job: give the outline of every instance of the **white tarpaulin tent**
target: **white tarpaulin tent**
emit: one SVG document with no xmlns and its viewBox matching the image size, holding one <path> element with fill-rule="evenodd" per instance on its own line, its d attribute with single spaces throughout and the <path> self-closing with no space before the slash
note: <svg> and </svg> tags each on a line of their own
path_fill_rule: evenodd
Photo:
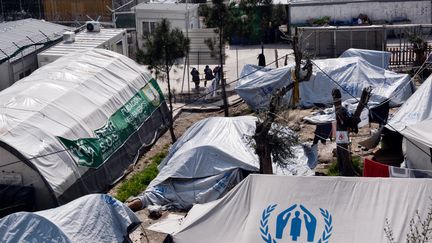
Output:
<svg viewBox="0 0 432 243">
<path fill-rule="evenodd" d="M 416 209 L 421 217 L 426 217 L 431 204 L 426 195 L 432 195 L 432 179 L 410 179 L 323 177 L 303 177 L 260 175 L 251 175 L 218 201 L 200 205 L 196 205 L 190 210 L 177 229 L 162 229 L 167 233 L 171 233 L 174 243 L 215 242 L 244 242 L 250 243 L 299 242 L 370 243 L 387 242 L 384 231 L 385 223 L 387 218 L 396 242 L 405 242 L 411 219 L 416 217 Z"/>
<path fill-rule="evenodd" d="M 419 88 L 416 91 L 397 111 L 389 120 L 387 128 L 391 130 L 401 131 L 407 127 L 407 126 L 415 124 L 425 120 L 432 119 L 432 76 L 429 76 Z"/>
<path fill-rule="evenodd" d="M 63 243 L 76 242 L 126 242 L 129 233 L 135 229 L 141 222 L 134 213 L 125 205 L 108 195 L 102 194 L 92 194 L 77 199 L 60 207 L 48 210 L 31 213 L 25 212 L 14 213 L 5 217 L 0 220 L 0 242 L 59 242 Z"/>
<path fill-rule="evenodd" d="M 371 64 L 380 67 L 384 69 L 388 68 L 391 56 L 391 52 L 372 50 L 350 48 L 342 53 L 339 57 L 360 57 L 362 58 Z"/>
<path fill-rule="evenodd" d="M 380 103 L 390 99 L 390 106 L 401 105 L 405 100 L 409 98 L 413 91 L 413 86 L 408 75 L 395 73 L 370 64 L 361 57 L 349 57 L 342 58 L 314 60 L 313 73 L 310 80 L 300 83 L 299 91 L 300 95 L 300 106 L 305 107 L 310 107 L 316 104 L 321 104 L 328 105 L 332 104 L 332 98 L 331 93 L 333 88 L 338 87 L 341 91 L 343 101 L 353 97 L 360 98 L 363 88 L 371 86 L 373 89 L 370 101 Z M 262 68 L 257 66 L 249 65 L 245 65 L 242 71 L 241 78 L 236 85 L 235 90 L 253 110 L 267 108 L 271 95 L 278 89 L 292 82 L 291 75 L 292 66 L 283 67 L 275 69 Z M 292 92 L 288 92 L 284 99 L 288 103 Z"/>
<path fill-rule="evenodd" d="M 403 147 L 406 161 L 406 166 L 411 169 L 432 170 L 431 147 L 432 149 L 432 94 L 432 75 L 425 80 L 425 81 L 417 90 L 398 110 L 390 119 L 386 128 L 401 133 L 404 137 Z"/>
<path fill-rule="evenodd" d="M 105 191 L 123 175 L 128 167 L 137 160 L 139 154 L 150 146 L 166 129 L 169 123 L 168 109 L 157 83 L 146 71 L 145 67 L 139 65 L 132 60 L 118 53 L 100 49 L 94 49 L 65 56 L 48 65 L 44 66 L 0 93 L 0 170 L 7 173 L 18 174 L 20 178 L 19 185 L 34 187 L 36 192 L 36 209 L 43 209 L 65 203 L 85 194 Z"/>
<path fill-rule="evenodd" d="M 144 193 L 139 197 L 144 207 L 151 205 L 160 205 L 188 210 L 195 203 L 204 203 L 217 199 L 242 180 L 247 173 L 259 171 L 259 161 L 248 137 L 254 135 L 257 117 L 248 116 L 227 118 L 223 117 L 207 118 L 196 123 L 187 130 L 183 135 L 171 148 L 168 155 L 159 166 L 159 174 L 149 185 Z M 294 147 L 295 158 L 289 159 L 287 168 L 274 167 L 274 173 L 289 175 L 310 175 L 314 174 L 308 165 L 312 165 L 316 158 L 314 152 L 299 145 Z"/>
</svg>

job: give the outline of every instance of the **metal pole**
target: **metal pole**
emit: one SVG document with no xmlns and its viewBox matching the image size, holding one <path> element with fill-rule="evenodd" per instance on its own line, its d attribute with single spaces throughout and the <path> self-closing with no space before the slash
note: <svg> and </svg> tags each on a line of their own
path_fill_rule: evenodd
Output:
<svg viewBox="0 0 432 243">
<path fill-rule="evenodd" d="M 188 57 L 185 57 L 183 68 L 184 71 L 183 72 L 182 84 L 181 89 L 181 93 L 183 93 L 184 84 L 185 78 L 186 64 L 186 60 L 187 62 L 186 58 Z"/>
<path fill-rule="evenodd" d="M 236 69 L 237 72 L 237 80 L 239 77 L 239 69 L 238 54 L 238 48 L 236 48 L 236 62 L 237 66 L 236 64 L 237 70 Z"/>
<path fill-rule="evenodd" d="M 188 99 L 191 100 L 190 87 L 190 83 L 189 68 L 190 70 L 189 63 L 190 63 L 189 60 L 189 53 L 188 51 L 187 60 L 187 79 L 188 95 Z"/>
<path fill-rule="evenodd" d="M 42 19 L 41 6 L 41 2 L 42 1 L 38 0 L 38 5 L 39 15 L 39 19 Z"/>
<path fill-rule="evenodd" d="M 1 10 L 2 14 L 2 18 L 4 22 L 5 17 L 4 14 L 3 1 L 4 0 L 0 0 Z"/>
<path fill-rule="evenodd" d="M 187 72 L 188 90 L 188 97 L 189 101 L 191 100 L 190 87 L 190 78 L 189 74 L 190 64 L 190 59 L 189 50 L 187 53 Z M 186 0 L 186 37 L 188 40 L 189 19 L 188 2 L 188 0 Z"/>
<path fill-rule="evenodd" d="M 223 58 L 224 58 L 222 54 L 223 41 L 222 34 L 223 36 L 222 29 L 221 27 L 219 30 L 220 31 L 219 35 L 220 41 L 219 45 L 220 47 L 220 66 L 221 64 L 220 71 L 220 76 L 222 87 L 222 97 L 224 105 L 224 113 L 225 117 L 227 117 L 229 116 L 228 107 L 228 103 L 226 93 L 226 89 L 225 85 L 226 85 L 224 78 L 223 63 Z"/>
</svg>

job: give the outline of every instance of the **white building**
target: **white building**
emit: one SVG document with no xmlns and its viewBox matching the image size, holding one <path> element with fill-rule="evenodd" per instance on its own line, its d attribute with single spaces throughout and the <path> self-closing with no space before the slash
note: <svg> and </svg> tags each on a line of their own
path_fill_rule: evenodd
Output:
<svg viewBox="0 0 432 243">
<path fill-rule="evenodd" d="M 361 14 L 366 14 L 372 22 L 378 22 L 382 24 L 385 22 L 390 23 L 403 20 L 412 24 L 426 24 L 432 22 L 431 7 L 432 3 L 428 0 L 394 0 L 396 1 L 380 0 L 373 1 L 371 0 L 276 0 L 272 2 L 276 4 L 280 3 L 289 6 L 289 20 L 291 24 L 300 24 L 305 23 L 310 19 L 315 18 L 320 18 L 328 15 L 332 20 L 345 21 L 350 21 L 354 18 L 357 18 Z"/>
<path fill-rule="evenodd" d="M 136 26 L 138 43 L 138 47 L 141 48 L 143 45 L 143 36 L 148 34 L 152 32 L 156 26 L 156 23 L 160 22 L 164 18 L 170 21 L 172 28 L 178 28 L 184 30 L 188 27 L 190 29 L 200 28 L 199 19 L 198 8 L 199 4 L 191 4 L 169 3 L 141 3 L 133 8 L 136 14 Z"/>
<path fill-rule="evenodd" d="M 128 56 L 128 52 L 127 35 L 125 29 L 107 29 L 101 28 L 100 31 L 93 31 L 84 30 L 76 34 L 75 38 L 73 42 L 68 42 L 64 41 L 38 54 L 37 57 L 39 67 L 47 64 L 52 62 L 65 55 L 79 51 L 92 49 L 97 48 L 101 48 L 113 51 Z"/>
<path fill-rule="evenodd" d="M 70 28 L 62 25 L 55 24 L 41 20 L 33 19 L 26 19 L 22 20 L 0 23 L 0 91 L 8 87 L 18 80 L 29 75 L 38 68 L 37 57 L 37 53 L 61 41 L 63 32 L 70 30 Z"/>
</svg>

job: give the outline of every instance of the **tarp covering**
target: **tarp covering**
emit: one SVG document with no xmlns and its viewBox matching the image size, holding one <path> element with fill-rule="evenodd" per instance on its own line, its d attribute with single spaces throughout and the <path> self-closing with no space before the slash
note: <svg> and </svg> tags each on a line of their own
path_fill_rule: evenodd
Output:
<svg viewBox="0 0 432 243">
<path fill-rule="evenodd" d="M 65 56 L 48 65 L 41 67 L 29 76 L 17 82 L 12 86 L 0 93 L 0 141 L 18 152 L 23 160 L 37 170 L 44 179 L 57 201 L 64 203 L 86 194 L 106 190 L 108 186 L 123 176 L 125 171 L 130 164 L 135 162 L 139 155 L 140 149 L 150 145 L 166 129 L 169 122 L 169 113 L 163 96 L 156 82 L 144 68 L 125 56 L 107 50 L 95 49 L 90 51 L 80 52 Z"/>
<path fill-rule="evenodd" d="M 413 169 L 428 170 L 432 172 L 432 156 L 431 158 L 432 150 L 432 120 L 430 119 L 408 126 L 400 132 L 404 137 L 402 145 L 405 158 L 405 164 L 407 168 Z"/>
<path fill-rule="evenodd" d="M 314 125 L 331 123 L 335 121 L 336 121 L 336 116 L 334 110 L 334 105 L 333 107 L 322 110 L 311 114 L 312 115 L 306 116 L 302 119 Z M 347 100 L 342 102 L 342 106 L 346 108 L 349 112 L 350 114 L 354 114 L 359 102 L 357 100 L 353 99 L 349 99 Z M 364 108 L 360 115 L 360 119 L 361 119 L 360 123 L 356 126 L 361 127 L 362 127 L 368 124 L 369 120 L 369 110 Z M 373 106 L 373 103 L 368 103 L 369 107 Z"/>
<path fill-rule="evenodd" d="M 406 127 L 420 122 L 425 120 L 432 119 L 432 76 L 429 76 L 419 88 L 416 91 L 397 111 L 390 119 L 386 127 L 391 130 L 395 130 L 401 132 Z"/>
<path fill-rule="evenodd" d="M 193 207 L 181 224 L 181 228 L 172 234 L 175 243 L 214 242 L 244 242 L 251 243 L 274 242 L 329 242 L 342 243 L 387 242 L 384 231 L 386 218 L 388 222 L 396 242 L 405 242 L 412 218 L 416 219 L 416 209 L 424 220 L 429 210 L 431 203 L 425 195 L 432 195 L 432 179 L 368 178 L 320 177 L 303 177 L 260 175 L 251 175 L 218 201 Z"/>
<path fill-rule="evenodd" d="M 207 118 L 196 123 L 187 130 L 183 135 L 171 148 L 168 155 L 159 166 L 159 174 L 150 184 L 143 194 L 139 196 L 144 206 L 153 204 L 184 209 L 191 207 L 193 203 L 203 203 L 217 199 L 244 178 L 245 173 L 259 171 L 259 161 L 250 140 L 255 131 L 257 118 L 249 116 L 227 118 L 219 117 Z M 309 175 L 313 174 L 308 165 L 313 166 L 313 162 L 317 159 L 316 155 L 312 150 L 317 148 L 306 150 L 299 145 L 294 147 L 295 158 L 289 159 L 287 168 L 282 168 L 275 165 L 273 169 L 274 173 L 289 175 Z"/>
<path fill-rule="evenodd" d="M 411 169 L 432 170 L 432 160 L 431 156 L 432 140 L 432 98 L 431 94 L 432 90 L 432 76 L 429 76 L 417 90 L 397 111 L 391 118 L 386 126 L 390 130 L 398 132 L 404 136 L 403 146 L 405 158 L 406 166 Z"/>
<path fill-rule="evenodd" d="M 349 57 L 330 59 L 314 60 L 313 73 L 310 80 L 300 83 L 300 106 L 305 107 L 310 107 L 319 104 L 330 105 L 332 102 L 331 90 L 336 87 L 341 90 L 343 100 L 355 97 L 360 98 L 363 89 L 370 86 L 373 88 L 372 95 L 370 101 L 380 103 L 389 98 L 392 106 L 399 105 L 409 98 L 413 91 L 413 87 L 408 75 L 395 73 L 373 65 L 369 63 L 360 57 Z M 241 78 L 236 85 L 235 90 L 253 110 L 262 109 L 267 109 L 271 95 L 278 89 L 292 82 L 291 77 L 291 72 L 292 66 L 283 67 L 275 69 L 262 68 L 251 65 L 245 65 L 242 71 Z M 287 104 L 291 96 L 291 91 L 284 97 Z"/>
<path fill-rule="evenodd" d="M 341 54 L 340 57 L 360 57 L 362 58 L 371 64 L 380 67 L 384 69 L 388 68 L 391 56 L 391 52 L 372 50 L 350 48 Z"/>
<path fill-rule="evenodd" d="M 112 197 L 102 194 L 92 194 L 77 199 L 67 204 L 57 208 L 33 213 L 21 212 L 9 215 L 0 220 L 0 242 L 105 242 L 123 242 L 129 234 L 140 222 L 136 215 L 126 206 Z"/>
</svg>

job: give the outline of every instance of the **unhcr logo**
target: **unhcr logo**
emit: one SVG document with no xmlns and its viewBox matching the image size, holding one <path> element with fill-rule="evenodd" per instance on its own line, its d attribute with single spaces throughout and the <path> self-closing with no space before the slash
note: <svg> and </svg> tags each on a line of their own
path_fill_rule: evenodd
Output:
<svg viewBox="0 0 432 243">
<path fill-rule="evenodd" d="M 273 204 L 264 209 L 260 221 L 260 234 L 265 243 L 277 243 L 279 240 L 295 242 L 310 242 L 325 243 L 329 242 L 333 229 L 332 222 L 332 215 L 326 210 L 319 207 L 320 214 L 318 218 L 308 209 L 302 205 L 295 204 L 277 213 L 275 217 L 275 225 L 270 225 L 270 220 L 278 204 Z M 322 217 L 323 232 L 317 232 L 317 228 L 319 221 Z"/>
</svg>

